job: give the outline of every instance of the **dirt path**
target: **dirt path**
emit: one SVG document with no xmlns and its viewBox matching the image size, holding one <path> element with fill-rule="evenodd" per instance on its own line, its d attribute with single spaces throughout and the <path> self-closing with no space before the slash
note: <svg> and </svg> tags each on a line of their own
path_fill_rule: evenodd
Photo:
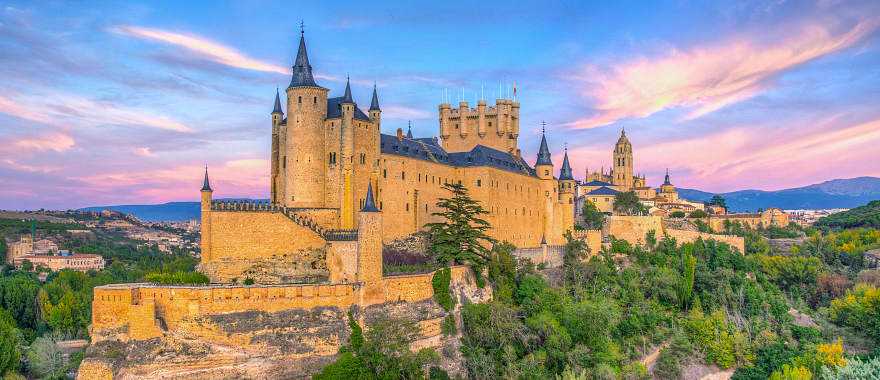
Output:
<svg viewBox="0 0 880 380">
<path fill-rule="evenodd" d="M 649 354 L 642 359 L 641 362 L 645 367 L 650 374 L 661 351 L 668 346 L 669 342 L 665 342 L 657 347 Z"/>
</svg>

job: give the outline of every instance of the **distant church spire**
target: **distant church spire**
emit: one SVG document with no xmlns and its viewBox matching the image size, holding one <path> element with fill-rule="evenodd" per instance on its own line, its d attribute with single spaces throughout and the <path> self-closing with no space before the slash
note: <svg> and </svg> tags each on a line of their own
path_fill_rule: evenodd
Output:
<svg viewBox="0 0 880 380">
<path fill-rule="evenodd" d="M 274 103 L 273 113 L 278 113 L 283 114 L 278 88 L 276 88 L 276 95 Z"/>
<path fill-rule="evenodd" d="M 546 123 L 542 121 L 542 137 L 536 162 L 536 165 L 552 165 L 551 156 L 546 139 L 545 133 L 545 129 Z"/>
<path fill-rule="evenodd" d="M 345 91 L 344 89 L 344 95 L 342 101 L 342 103 L 354 103 L 351 92 L 350 84 L 350 80 L 347 76 Z"/>
<path fill-rule="evenodd" d="M 669 171 L 667 167 L 666 171 L 664 183 L 664 185 L 671 185 Z"/>
<path fill-rule="evenodd" d="M 567 153 L 567 146 L 564 150 L 564 159 L 560 171 L 559 180 L 573 180 L 572 170 Z"/>
<path fill-rule="evenodd" d="M 372 184 L 370 183 L 368 187 L 365 199 L 364 206 L 361 210 L 361 212 L 379 212 L 375 204 L 373 196 Z"/>
<path fill-rule="evenodd" d="M 298 51 L 292 70 L 292 78 L 289 87 L 319 87 L 315 81 L 312 72 L 312 68 L 309 62 L 304 37 L 304 30 L 301 22 L 301 36 L 299 44 Z"/>
<path fill-rule="evenodd" d="M 209 181 L 207 165 L 205 167 L 205 171 L 203 185 L 201 191 L 212 191 Z"/>
<path fill-rule="evenodd" d="M 379 105 L 379 103 L 376 84 L 374 82 L 374 86 L 372 96 L 371 105 L 369 109 L 369 111 L 381 111 Z"/>
<path fill-rule="evenodd" d="M 412 139 L 413 137 L 411 129 L 411 121 L 408 121 L 408 128 L 406 136 L 407 138 Z"/>
</svg>

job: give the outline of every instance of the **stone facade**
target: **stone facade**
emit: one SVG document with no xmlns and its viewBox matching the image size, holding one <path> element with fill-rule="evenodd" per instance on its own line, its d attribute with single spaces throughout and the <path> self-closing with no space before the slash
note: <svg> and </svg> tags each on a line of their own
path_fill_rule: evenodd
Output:
<svg viewBox="0 0 880 380">
<path fill-rule="evenodd" d="M 762 228 L 766 228 L 771 226 L 784 227 L 788 225 L 790 221 L 789 215 L 780 209 L 776 208 L 769 208 L 759 213 L 725 214 L 715 214 L 709 215 L 708 222 L 709 226 L 715 231 L 723 231 L 725 222 L 738 222 L 745 227 L 755 229 Z"/>
<path fill-rule="evenodd" d="M 661 239 L 665 235 L 675 239 L 679 243 L 686 243 L 695 241 L 700 238 L 704 240 L 714 240 L 728 244 L 737 249 L 741 252 L 745 252 L 743 238 L 737 236 L 702 233 L 701 232 L 670 228 L 666 224 L 661 216 L 612 216 L 607 218 L 603 234 L 619 239 L 625 240 L 635 244 L 644 244 L 647 233 L 654 230 L 657 240 Z"/>
</svg>

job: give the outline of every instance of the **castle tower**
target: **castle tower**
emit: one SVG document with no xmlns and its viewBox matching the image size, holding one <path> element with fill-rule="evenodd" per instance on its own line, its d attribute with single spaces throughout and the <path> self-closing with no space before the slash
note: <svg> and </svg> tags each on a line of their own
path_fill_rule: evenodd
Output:
<svg viewBox="0 0 880 380">
<path fill-rule="evenodd" d="M 575 182 L 567 153 L 567 148 L 566 146 L 563 161 L 559 176 L 559 202 L 561 205 L 562 220 L 563 226 L 574 226 L 575 196 Z"/>
<path fill-rule="evenodd" d="M 536 176 L 541 180 L 541 188 L 544 198 L 544 216 L 542 222 L 542 233 L 545 239 L 549 237 L 552 243 L 552 228 L 554 220 L 554 205 L 558 203 L 557 184 L 552 175 L 553 169 L 553 165 L 545 134 L 544 124 L 542 121 L 542 137 L 535 165 Z"/>
<path fill-rule="evenodd" d="M 280 187 L 279 181 L 280 177 L 280 144 L 279 140 L 281 136 L 281 125 L 283 118 L 283 113 L 281 105 L 280 97 L 277 87 L 273 110 L 271 114 L 272 129 L 271 142 L 271 164 L 270 179 L 271 183 L 270 202 L 274 204 L 278 204 L 278 190 Z"/>
<path fill-rule="evenodd" d="M 370 120 L 377 126 L 377 129 L 381 129 L 380 125 L 381 119 L 381 111 L 379 103 L 376 84 L 374 83 L 373 93 L 372 94 L 371 105 L 368 111 Z"/>
<path fill-rule="evenodd" d="M 382 216 L 376 205 L 373 197 L 372 184 L 367 187 L 364 204 L 358 216 L 357 269 L 357 280 L 363 284 L 362 305 L 366 305 L 383 302 L 384 298 L 382 283 Z"/>
<path fill-rule="evenodd" d="M 290 207 L 325 207 L 325 185 L 326 177 L 324 129 L 324 123 L 327 113 L 327 96 L 329 90 L 318 85 L 314 79 L 308 57 L 303 33 L 301 33 L 298 51 L 292 70 L 292 77 L 287 92 L 287 108 L 288 116 L 284 135 L 285 143 L 279 159 L 283 181 L 283 191 L 278 192 L 284 196 L 274 197 L 280 204 Z"/>
<path fill-rule="evenodd" d="M 613 154 L 612 184 L 620 187 L 625 191 L 630 191 L 633 187 L 633 161 L 632 146 L 625 133 L 625 129 L 622 129 L 621 134 L 615 146 Z"/>
<path fill-rule="evenodd" d="M 212 189 L 209 182 L 208 171 L 206 166 L 204 175 L 203 186 L 201 190 L 201 225 L 200 230 L 201 236 L 200 240 L 201 258 L 202 262 L 210 260 L 211 252 L 211 243 L 210 239 L 211 233 L 211 219 Z"/>
</svg>

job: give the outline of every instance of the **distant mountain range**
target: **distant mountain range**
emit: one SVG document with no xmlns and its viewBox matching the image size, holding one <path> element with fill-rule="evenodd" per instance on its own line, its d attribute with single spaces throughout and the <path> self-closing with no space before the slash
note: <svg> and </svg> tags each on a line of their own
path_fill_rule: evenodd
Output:
<svg viewBox="0 0 880 380">
<path fill-rule="evenodd" d="M 784 209 L 811 209 L 852 208 L 866 204 L 870 201 L 880 199 L 880 178 L 872 177 L 859 177 L 848 179 L 837 179 L 803 187 L 774 191 L 748 190 L 720 193 L 725 199 L 730 210 L 734 212 L 746 212 L 769 207 L 778 207 Z M 132 214 L 143 221 L 184 221 L 200 218 L 200 202 L 170 202 L 156 205 L 125 205 L 89 207 L 81 209 L 87 211 L 100 211 L 106 209 Z M 708 201 L 715 193 L 683 188 L 678 190 L 681 197 L 693 201 Z"/>
<path fill-rule="evenodd" d="M 725 198 L 729 209 L 734 212 L 747 212 L 763 208 L 774 207 L 785 209 L 813 209 L 852 208 L 864 205 L 871 201 L 880 199 L 880 178 L 874 177 L 858 177 L 849 179 L 836 179 L 803 187 L 773 191 L 753 190 L 743 190 L 718 194 Z M 694 201 L 706 201 L 716 194 L 698 190 L 688 189 L 678 189 L 680 197 Z"/>
</svg>

